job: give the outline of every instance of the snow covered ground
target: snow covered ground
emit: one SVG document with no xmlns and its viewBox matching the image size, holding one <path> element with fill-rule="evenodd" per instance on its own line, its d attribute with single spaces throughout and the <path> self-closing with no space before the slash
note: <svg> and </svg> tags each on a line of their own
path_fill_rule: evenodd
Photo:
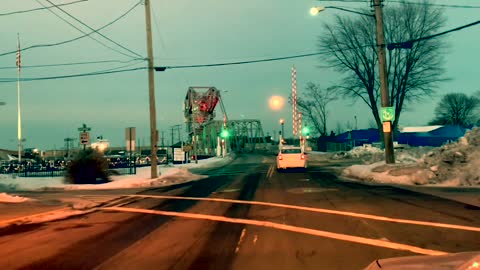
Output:
<svg viewBox="0 0 480 270">
<path fill-rule="evenodd" d="M 0 202 L 13 203 L 19 203 L 27 201 L 31 200 L 30 199 L 26 198 L 20 196 L 10 195 L 6 193 L 0 193 Z"/>
<path fill-rule="evenodd" d="M 8 175 L 0 175 L 0 190 L 9 192 L 35 190 L 58 189 L 70 190 L 103 189 L 137 188 L 142 187 L 163 186 L 175 184 L 189 181 L 193 181 L 205 178 L 205 176 L 193 174 L 188 170 L 192 168 L 200 168 L 217 167 L 225 165 L 233 160 L 233 156 L 229 156 L 225 158 L 212 158 L 203 160 L 199 160 L 198 164 L 193 163 L 185 164 L 162 166 L 158 166 L 160 175 L 157 179 L 150 179 L 150 167 L 137 168 L 137 175 L 128 175 L 112 176 L 112 182 L 94 185 L 83 185 L 63 184 L 63 177 L 28 177 L 30 178 L 18 177 L 14 178 Z"/>
<path fill-rule="evenodd" d="M 385 164 L 384 160 L 384 152 L 379 149 L 372 149 L 372 147 L 357 147 L 350 151 L 342 154 L 337 154 L 334 158 L 357 158 L 365 164 L 349 166 L 343 170 L 343 175 L 349 177 L 368 182 L 375 182 L 391 184 L 414 185 L 444 186 L 449 187 L 455 186 L 476 187 L 480 187 L 480 148 L 480 129 L 474 128 L 457 141 L 437 148 L 420 147 L 400 149 L 395 150 L 396 160 L 396 164 Z"/>
</svg>

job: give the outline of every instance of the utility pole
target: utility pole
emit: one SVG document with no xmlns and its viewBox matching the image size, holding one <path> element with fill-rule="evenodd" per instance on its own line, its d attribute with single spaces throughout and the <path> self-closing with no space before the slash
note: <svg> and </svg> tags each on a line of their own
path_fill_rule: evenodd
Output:
<svg viewBox="0 0 480 270">
<path fill-rule="evenodd" d="M 150 121 L 150 137 L 151 159 L 151 178 L 153 179 L 158 177 L 157 164 L 157 137 L 158 137 L 156 125 L 156 113 L 155 98 L 154 75 L 153 48 L 152 43 L 151 22 L 150 5 L 150 0 L 144 0 L 145 9 L 146 29 L 147 44 L 148 64 L 149 99 Z"/>
<path fill-rule="evenodd" d="M 379 69 L 381 97 L 381 107 L 390 107 L 388 88 L 388 82 L 386 68 L 386 60 L 384 34 L 383 24 L 382 1 L 384 0 L 373 0 L 374 4 L 376 24 L 377 44 L 377 52 L 379 60 Z M 391 164 L 395 163 L 393 143 L 392 128 L 391 121 L 386 121 L 383 125 L 384 142 L 385 150 L 385 160 L 387 164 Z"/>
</svg>

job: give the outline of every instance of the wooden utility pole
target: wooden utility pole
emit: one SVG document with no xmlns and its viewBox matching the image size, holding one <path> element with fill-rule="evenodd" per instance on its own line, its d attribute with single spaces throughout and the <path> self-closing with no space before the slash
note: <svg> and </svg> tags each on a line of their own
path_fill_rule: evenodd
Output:
<svg viewBox="0 0 480 270">
<path fill-rule="evenodd" d="M 386 69 L 386 59 L 384 35 L 383 23 L 382 2 L 384 0 L 373 0 L 374 4 L 376 24 L 377 44 L 377 51 L 379 62 L 379 69 L 381 97 L 381 107 L 390 107 L 389 97 L 388 86 L 388 81 Z M 395 163 L 393 143 L 392 128 L 392 121 L 386 121 L 383 125 L 384 142 L 385 150 L 385 160 L 387 164 L 391 164 Z"/>
<path fill-rule="evenodd" d="M 157 164 L 157 148 L 158 150 L 157 141 L 156 114 L 155 98 L 154 75 L 153 49 L 152 42 L 151 23 L 150 4 L 150 0 L 145 0 L 144 3 L 145 7 L 146 29 L 147 44 L 148 64 L 148 72 L 149 94 L 150 125 L 151 166 L 151 178 L 153 179 L 158 177 Z"/>
</svg>

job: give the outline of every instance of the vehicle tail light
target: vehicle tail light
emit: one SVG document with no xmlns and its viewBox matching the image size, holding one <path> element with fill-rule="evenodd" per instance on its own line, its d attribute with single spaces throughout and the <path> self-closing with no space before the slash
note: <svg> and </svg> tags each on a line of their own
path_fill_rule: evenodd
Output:
<svg viewBox="0 0 480 270">
<path fill-rule="evenodd" d="M 304 160 L 305 159 L 305 155 L 303 154 L 301 154 L 301 160 Z"/>
<path fill-rule="evenodd" d="M 279 155 L 278 158 L 280 160 L 284 159 L 283 158 L 282 155 Z"/>
</svg>

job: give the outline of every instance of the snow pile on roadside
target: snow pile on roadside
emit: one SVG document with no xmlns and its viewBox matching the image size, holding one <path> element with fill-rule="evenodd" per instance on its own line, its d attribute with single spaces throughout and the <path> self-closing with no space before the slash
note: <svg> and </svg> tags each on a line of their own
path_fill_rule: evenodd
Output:
<svg viewBox="0 0 480 270">
<path fill-rule="evenodd" d="M 369 144 L 365 144 L 365 145 L 352 148 L 350 151 L 342 152 L 340 152 L 333 154 L 332 159 L 360 159 L 364 161 L 366 163 L 373 163 L 379 161 L 383 155 L 384 151 L 381 149 L 373 146 Z"/>
<path fill-rule="evenodd" d="M 151 179 L 147 177 L 129 177 L 127 176 L 122 179 L 118 179 L 113 178 L 113 181 L 108 183 L 102 184 L 88 185 L 65 185 L 61 188 L 69 190 L 88 190 L 93 189 L 97 190 L 102 189 L 114 189 L 131 188 L 154 187 L 158 187 L 162 186 L 175 184 L 202 179 L 206 178 L 207 176 L 193 174 L 185 168 L 173 168 L 166 172 L 156 179 Z"/>
<path fill-rule="evenodd" d="M 416 163 L 398 163 L 391 165 L 386 164 L 383 161 L 365 165 L 353 165 L 344 169 L 342 173 L 344 176 L 356 178 L 368 182 L 374 182 L 391 184 L 414 185 L 422 185 L 427 184 L 429 179 L 433 176 L 431 172 L 423 169 Z"/>
<path fill-rule="evenodd" d="M 0 193 L 0 202 L 13 203 L 19 203 L 29 201 L 31 200 L 28 198 L 23 197 L 19 196 L 12 195 L 5 193 Z"/>
<path fill-rule="evenodd" d="M 417 185 L 458 186 L 480 186 L 480 144 L 480 128 L 476 128 L 467 132 L 464 137 L 455 142 L 446 144 L 438 148 L 409 148 L 396 151 L 396 164 L 389 165 L 382 161 L 377 162 L 367 165 L 354 165 L 346 168 L 343 172 L 344 176 L 375 182 Z"/>
<path fill-rule="evenodd" d="M 458 141 L 446 144 L 439 148 L 426 154 L 421 163 L 429 170 L 434 173 L 434 177 L 432 177 L 431 182 L 438 183 L 450 183 L 457 184 L 461 186 L 480 186 L 480 130 L 478 127 L 466 132 L 465 136 L 460 138 Z"/>
<path fill-rule="evenodd" d="M 64 184 L 63 177 L 13 177 L 9 175 L 0 175 L 0 191 L 34 190 L 63 189 L 71 190 L 76 189 L 110 189 L 131 188 L 154 187 L 176 184 L 206 178 L 206 176 L 199 175 L 191 173 L 188 169 L 199 168 L 218 167 L 223 166 L 229 163 L 234 159 L 234 155 L 230 155 L 225 158 L 211 158 L 203 160 L 199 160 L 198 164 L 192 163 L 169 166 L 159 166 L 160 177 L 156 179 L 150 179 L 150 167 L 145 167 L 137 168 L 137 175 L 126 175 L 112 176 L 112 182 L 103 184 L 89 185 L 82 185 Z"/>
</svg>

